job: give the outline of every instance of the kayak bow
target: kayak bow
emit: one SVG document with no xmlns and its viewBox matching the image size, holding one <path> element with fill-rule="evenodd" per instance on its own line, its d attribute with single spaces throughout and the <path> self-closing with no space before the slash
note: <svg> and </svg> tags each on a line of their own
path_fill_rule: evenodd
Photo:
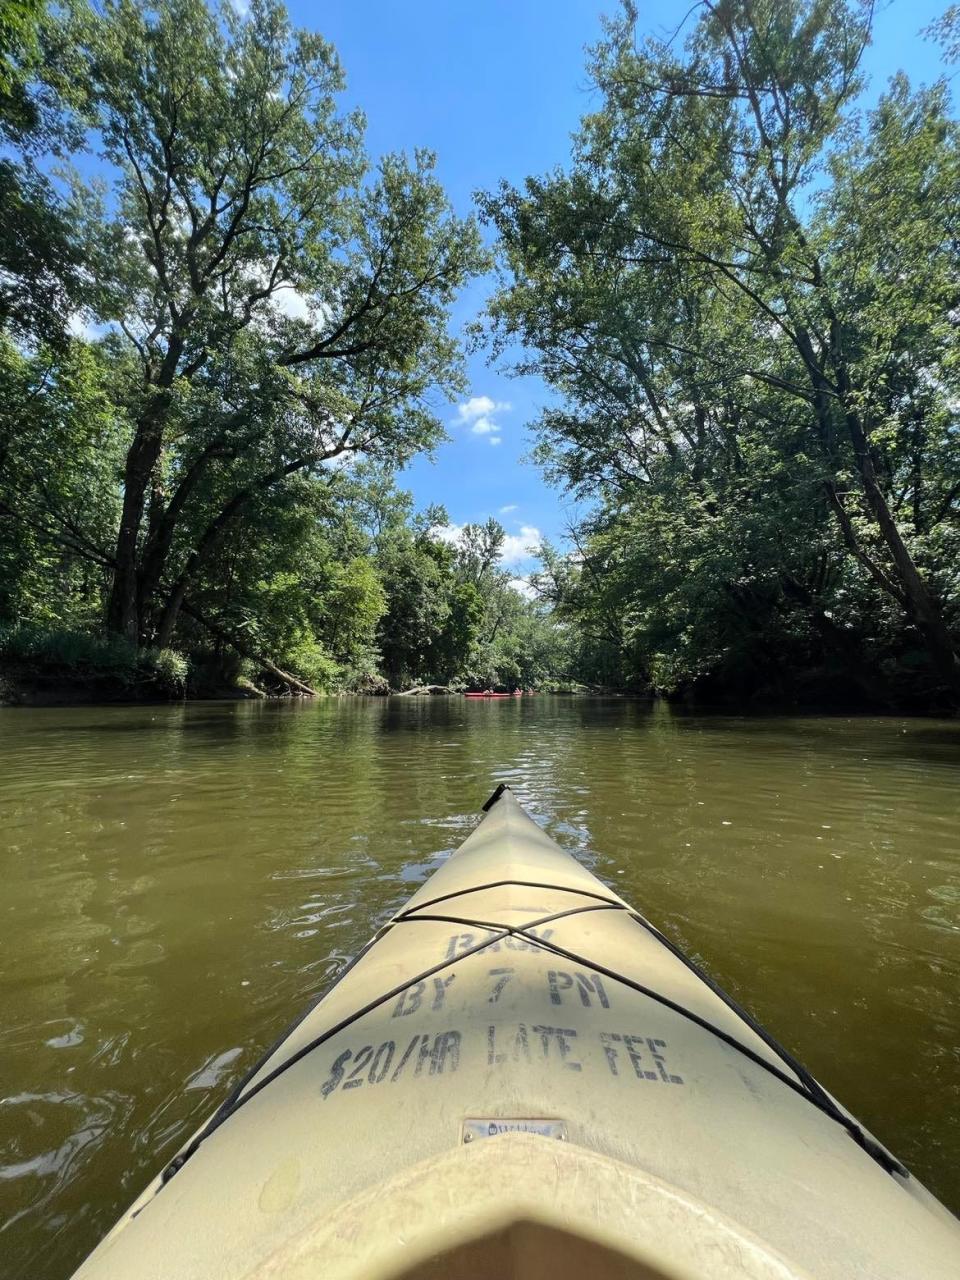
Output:
<svg viewBox="0 0 960 1280">
<path fill-rule="evenodd" d="M 960 1224 L 779 1045 L 650 923 L 553 842 L 501 786 L 476 830 L 383 928 L 155 1179 L 77 1273 L 78 1280 L 205 1280 L 455 1278 L 484 1275 L 559 1280 L 598 1278 L 786 1280 L 935 1280 L 960 1275 Z"/>
</svg>

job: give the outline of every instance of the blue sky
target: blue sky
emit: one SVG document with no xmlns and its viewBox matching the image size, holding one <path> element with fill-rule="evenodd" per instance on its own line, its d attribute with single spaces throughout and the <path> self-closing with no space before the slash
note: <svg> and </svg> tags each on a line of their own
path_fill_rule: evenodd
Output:
<svg viewBox="0 0 960 1280">
<path fill-rule="evenodd" d="M 321 31 L 338 49 L 348 77 L 347 104 L 361 106 L 368 117 L 368 144 L 371 156 L 425 145 L 437 152 L 440 175 L 458 212 L 469 212 L 475 190 L 494 188 L 502 178 L 518 184 L 527 176 L 566 163 L 572 131 L 593 102 L 585 72 L 585 48 L 599 39 L 601 13 L 614 11 L 614 0 L 328 0 L 321 3 L 287 0 L 296 23 Z M 545 484 L 535 466 L 522 460 L 531 447 L 529 427 L 547 393 L 536 380 L 511 378 L 489 367 L 482 354 L 470 358 L 466 410 L 451 406 L 445 417 L 452 440 L 439 448 L 435 461 L 417 459 L 399 479 L 421 506 L 442 501 L 455 524 L 498 515 L 510 534 L 509 551 L 518 571 L 528 567 L 520 553 L 537 531 L 560 541 L 572 511 L 568 498 Z M 941 70 L 936 49 L 917 34 L 946 8 L 947 0 L 895 0 L 877 15 L 873 45 L 865 59 L 874 95 L 901 66 L 914 80 L 933 80 Z M 640 29 L 658 34 L 673 31 L 690 1 L 639 0 Z M 480 312 L 491 282 L 477 281 L 462 297 L 454 319 L 459 325 Z"/>
</svg>

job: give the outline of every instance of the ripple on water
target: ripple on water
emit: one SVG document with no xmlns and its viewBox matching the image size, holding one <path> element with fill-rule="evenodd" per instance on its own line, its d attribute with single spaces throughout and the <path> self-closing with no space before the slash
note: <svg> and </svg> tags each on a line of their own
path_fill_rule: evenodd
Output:
<svg viewBox="0 0 960 1280">
<path fill-rule="evenodd" d="M 215 1088 L 226 1078 L 230 1075 L 229 1068 L 243 1052 L 242 1045 L 224 1051 L 211 1057 L 195 1072 L 189 1078 L 183 1086 L 185 1090 L 201 1090 L 208 1091 Z"/>
<path fill-rule="evenodd" d="M 539 698 L 483 705 L 452 699 L 329 700 L 308 704 L 0 711 L 0 873 L 3 877 L 0 1048 L 6 1098 L 0 1105 L 0 1191 L 9 1207 L 0 1239 L 9 1280 L 61 1280 L 244 1070 L 472 830 L 479 806 L 502 781 L 513 787 L 533 818 L 674 938 L 769 1025 L 869 1127 L 955 1208 L 960 1208 L 960 1059 L 956 996 L 960 967 L 960 724 L 838 718 L 687 716 L 622 700 Z"/>
<path fill-rule="evenodd" d="M 951 883 L 926 888 L 926 895 L 936 900 L 934 904 L 923 909 L 921 913 L 923 919 L 939 928 L 952 932 L 960 932 L 960 883 L 950 882 Z"/>
</svg>

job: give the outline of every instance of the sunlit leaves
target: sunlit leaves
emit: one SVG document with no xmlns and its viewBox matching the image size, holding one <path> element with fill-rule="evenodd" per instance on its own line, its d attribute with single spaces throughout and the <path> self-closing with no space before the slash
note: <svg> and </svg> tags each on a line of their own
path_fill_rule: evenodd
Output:
<svg viewBox="0 0 960 1280">
<path fill-rule="evenodd" d="M 899 77 L 871 112 L 857 110 L 860 56 L 869 34 L 869 7 L 822 0 L 725 0 L 690 11 L 683 41 L 638 40 L 629 5 L 592 55 L 591 70 L 601 101 L 582 121 L 569 169 L 482 197 L 481 208 L 499 233 L 503 277 L 489 309 L 496 351 L 520 347 L 519 369 L 540 374 L 558 394 L 540 416 L 538 456 L 549 477 L 599 505 L 584 523 L 570 573 L 549 572 L 561 609 L 619 648 L 622 671 L 650 672 L 665 688 L 700 681 L 712 671 L 771 672 L 779 652 L 785 666 L 862 666 L 856 634 L 904 650 L 918 626 L 942 685 L 959 688 L 955 641 L 960 609 L 942 530 L 960 519 L 957 445 L 958 137 L 943 84 L 916 93 Z"/>
</svg>

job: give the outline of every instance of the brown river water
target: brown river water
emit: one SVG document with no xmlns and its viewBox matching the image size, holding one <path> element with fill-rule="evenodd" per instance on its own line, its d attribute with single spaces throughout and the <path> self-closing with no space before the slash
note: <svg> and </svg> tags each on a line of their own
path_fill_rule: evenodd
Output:
<svg viewBox="0 0 960 1280">
<path fill-rule="evenodd" d="M 0 710 L 0 1272 L 6 1280 L 62 1280 L 279 1031 L 473 827 L 479 806 L 498 782 L 509 781 L 534 818 L 709 969 L 955 1212 L 960 1199 L 960 723 L 927 720 L 694 716 L 620 700 L 540 698 L 488 703 L 428 698 L 156 707 Z"/>
</svg>

